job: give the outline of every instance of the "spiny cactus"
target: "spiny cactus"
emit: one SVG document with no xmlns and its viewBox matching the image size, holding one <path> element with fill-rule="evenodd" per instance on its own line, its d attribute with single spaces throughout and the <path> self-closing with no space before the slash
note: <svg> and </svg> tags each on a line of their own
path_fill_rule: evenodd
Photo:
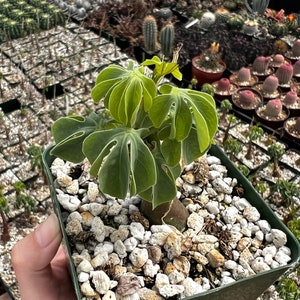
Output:
<svg viewBox="0 0 300 300">
<path fill-rule="evenodd" d="M 267 102 L 264 112 L 264 115 L 268 117 L 278 117 L 282 112 L 282 107 L 283 109 L 282 103 L 280 99 L 272 99 Z"/>
<path fill-rule="evenodd" d="M 274 75 L 269 75 L 264 81 L 262 87 L 263 94 L 264 93 L 269 94 L 274 94 L 277 89 L 279 85 L 279 81 L 277 77 Z"/>
<path fill-rule="evenodd" d="M 300 39 L 298 39 L 293 43 L 292 47 L 291 52 L 292 50 L 292 55 L 295 57 L 299 57 L 300 55 Z"/>
<path fill-rule="evenodd" d="M 288 29 L 286 24 L 282 22 L 275 21 L 271 23 L 269 27 L 269 33 L 277 37 L 281 37 L 283 36 L 287 33 Z"/>
<path fill-rule="evenodd" d="M 256 57 L 253 63 L 253 71 L 259 74 L 265 74 L 267 72 L 271 59 L 270 57 L 261 56 L 257 56 L 259 57 Z"/>
<path fill-rule="evenodd" d="M 284 101 L 285 105 L 290 106 L 294 105 L 297 101 L 298 97 L 297 92 L 293 91 L 288 91 L 290 92 L 287 92 L 284 98 Z"/>
<path fill-rule="evenodd" d="M 243 25 L 245 20 L 244 19 L 241 15 L 236 14 L 232 14 L 230 18 L 227 20 L 227 24 L 229 27 L 229 28 L 234 30 L 234 29 L 238 30 L 242 28 Z"/>
<path fill-rule="evenodd" d="M 245 3 L 246 7 L 251 14 L 259 14 L 263 15 L 265 11 L 268 7 L 269 3 L 269 0 L 256 0 L 248 1 L 250 0 L 245 0 Z"/>
<path fill-rule="evenodd" d="M 160 33 L 161 53 L 167 58 L 171 56 L 173 51 L 174 42 L 175 34 L 174 25 L 171 23 L 169 23 L 162 28 L 160 32 Z"/>
<path fill-rule="evenodd" d="M 289 63 L 284 63 L 278 68 L 275 74 L 277 77 L 279 81 L 279 84 L 288 84 L 292 78 L 293 76 L 293 66 Z"/>
<path fill-rule="evenodd" d="M 246 89 L 239 92 L 239 98 L 238 98 L 241 105 L 245 107 L 251 107 L 256 105 L 256 98 L 254 92 L 248 89 Z"/>
<path fill-rule="evenodd" d="M 285 59 L 283 55 L 281 54 L 275 54 L 273 57 L 273 62 L 274 64 L 279 65 L 285 62 Z"/>
<path fill-rule="evenodd" d="M 251 73 L 250 68 L 246 67 L 243 67 L 238 71 L 237 76 L 237 81 L 240 82 L 249 82 L 251 79 Z"/>
<path fill-rule="evenodd" d="M 299 76 L 300 74 L 300 60 L 298 60 L 294 63 L 293 68 L 293 72 L 294 76 Z"/>
<path fill-rule="evenodd" d="M 222 91 L 224 92 L 229 90 L 231 85 L 231 83 L 229 79 L 227 78 L 222 78 L 218 81 L 216 89 L 218 91 Z"/>
<path fill-rule="evenodd" d="M 142 32 L 144 37 L 144 41 L 145 51 L 149 53 L 153 53 L 156 51 L 157 43 L 157 24 L 156 20 L 153 16 L 149 15 L 145 17 L 143 23 Z"/>
<path fill-rule="evenodd" d="M 202 18 L 201 16 L 199 25 L 201 29 L 207 30 L 210 26 L 216 22 L 216 17 L 214 13 L 208 11 L 208 12 L 203 13 Z"/>
</svg>

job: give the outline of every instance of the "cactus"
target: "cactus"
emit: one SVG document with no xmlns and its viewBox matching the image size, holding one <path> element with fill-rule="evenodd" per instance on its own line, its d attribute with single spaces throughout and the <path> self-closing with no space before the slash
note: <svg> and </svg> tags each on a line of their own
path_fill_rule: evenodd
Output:
<svg viewBox="0 0 300 300">
<path fill-rule="evenodd" d="M 218 91 L 222 91 L 224 92 L 229 90 L 231 85 L 230 80 L 227 78 L 222 78 L 218 81 L 216 90 Z"/>
<path fill-rule="evenodd" d="M 216 17 L 214 13 L 208 11 L 208 12 L 203 13 L 202 18 L 201 16 L 199 25 L 201 29 L 207 30 L 211 25 L 215 23 L 216 19 Z"/>
<path fill-rule="evenodd" d="M 237 30 L 241 29 L 243 25 L 245 20 L 244 19 L 241 15 L 236 14 L 232 14 L 230 18 L 227 21 L 227 25 L 228 25 L 230 29 Z"/>
<path fill-rule="evenodd" d="M 227 21 L 230 17 L 231 16 L 229 11 L 226 8 L 222 7 L 220 8 L 219 8 L 215 11 L 216 21 L 227 22 Z"/>
<path fill-rule="evenodd" d="M 269 75 L 264 81 L 262 87 L 262 89 L 263 93 L 270 94 L 270 95 L 274 93 L 277 89 L 279 84 L 279 82 L 278 78 L 274 75 Z"/>
<path fill-rule="evenodd" d="M 295 76 L 299 76 L 300 74 L 300 60 L 298 60 L 294 63 L 293 68 L 293 73 Z"/>
<path fill-rule="evenodd" d="M 243 25 L 242 28 L 243 32 L 248 35 L 253 35 L 259 31 L 258 24 L 259 23 L 255 20 L 246 20 Z"/>
<path fill-rule="evenodd" d="M 259 74 L 266 74 L 267 70 L 268 70 L 269 64 L 272 58 L 263 56 L 259 56 L 257 57 L 256 57 L 253 63 L 253 71 Z"/>
<path fill-rule="evenodd" d="M 239 103 L 244 107 L 251 107 L 256 105 L 256 98 L 254 92 L 250 90 L 246 89 L 239 92 Z"/>
<path fill-rule="evenodd" d="M 298 97 L 297 92 L 293 91 L 288 91 L 290 92 L 287 92 L 284 98 L 284 101 L 285 105 L 290 106 L 294 105 L 297 101 Z"/>
<path fill-rule="evenodd" d="M 292 50 L 292 55 L 295 57 L 299 57 L 300 55 L 300 39 L 298 39 L 293 43 L 292 47 L 291 52 Z"/>
<path fill-rule="evenodd" d="M 264 113 L 263 114 L 267 117 L 278 117 L 282 112 L 282 103 L 280 99 L 273 99 L 268 101 L 265 107 Z"/>
<path fill-rule="evenodd" d="M 277 54 L 273 56 L 273 62 L 277 65 L 279 65 L 285 62 L 285 59 L 283 55 L 281 54 Z"/>
<path fill-rule="evenodd" d="M 174 25 L 171 23 L 170 23 L 166 25 L 161 29 L 160 34 L 161 51 L 163 55 L 167 58 L 171 56 L 173 51 L 174 41 L 175 33 L 174 29 Z"/>
<path fill-rule="evenodd" d="M 249 82 L 251 79 L 251 73 L 250 68 L 246 67 L 243 67 L 238 71 L 237 76 L 237 81 L 240 82 Z"/>
<path fill-rule="evenodd" d="M 284 63 L 278 68 L 275 74 L 277 77 L 279 81 L 279 84 L 287 84 L 289 83 L 293 76 L 293 66 L 289 63 Z"/>
<path fill-rule="evenodd" d="M 144 37 L 144 41 L 145 51 L 149 53 L 153 53 L 156 51 L 157 41 L 157 24 L 156 20 L 153 16 L 149 15 L 145 17 L 143 23 L 142 32 Z"/>
<path fill-rule="evenodd" d="M 258 14 L 263 15 L 265 11 L 268 7 L 269 3 L 269 0 L 252 0 L 251 2 L 251 6 L 249 0 L 245 0 L 244 2 L 246 7 L 251 14 Z"/>
<path fill-rule="evenodd" d="M 271 23 L 269 27 L 269 33 L 277 37 L 281 37 L 285 35 L 287 33 L 288 29 L 286 24 L 281 22 L 275 21 Z"/>
</svg>

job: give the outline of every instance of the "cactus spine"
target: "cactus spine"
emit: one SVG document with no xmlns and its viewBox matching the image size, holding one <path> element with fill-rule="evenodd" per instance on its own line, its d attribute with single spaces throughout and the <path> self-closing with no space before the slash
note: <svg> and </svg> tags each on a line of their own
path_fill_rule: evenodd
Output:
<svg viewBox="0 0 300 300">
<path fill-rule="evenodd" d="M 161 52 L 166 58 L 167 58 L 171 56 L 172 54 L 174 42 L 175 33 L 174 26 L 172 23 L 166 25 L 161 29 L 160 34 Z"/>
<path fill-rule="evenodd" d="M 156 51 L 157 39 L 157 25 L 156 20 L 153 16 L 149 15 L 144 18 L 142 32 L 144 37 L 144 41 L 145 51 L 149 53 L 153 53 Z"/>
</svg>

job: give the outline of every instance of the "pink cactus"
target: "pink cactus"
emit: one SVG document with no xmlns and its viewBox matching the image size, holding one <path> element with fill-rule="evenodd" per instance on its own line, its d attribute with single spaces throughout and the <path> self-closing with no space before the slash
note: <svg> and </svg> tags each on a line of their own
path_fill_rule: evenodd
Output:
<svg viewBox="0 0 300 300">
<path fill-rule="evenodd" d="M 298 40 L 294 41 L 292 48 L 292 53 L 294 57 L 299 57 L 300 55 L 300 39 L 296 39 Z"/>
<path fill-rule="evenodd" d="M 273 99 L 268 101 L 265 108 L 264 115 L 268 117 L 278 117 L 282 112 L 282 103 L 280 99 Z"/>
<path fill-rule="evenodd" d="M 277 54 L 273 56 L 273 62 L 277 64 L 280 64 L 284 63 L 285 59 L 283 55 L 281 54 Z"/>
<path fill-rule="evenodd" d="M 253 71 L 259 74 L 265 74 L 267 71 L 269 66 L 270 60 L 271 62 L 271 57 L 259 56 L 254 60 L 253 65 Z"/>
<path fill-rule="evenodd" d="M 251 79 L 251 75 L 250 68 L 244 67 L 243 67 L 238 71 L 237 76 L 237 81 L 240 82 L 249 82 Z"/>
<path fill-rule="evenodd" d="M 289 83 L 293 76 L 293 66 L 289 63 L 284 63 L 278 68 L 275 74 L 277 77 L 279 81 L 279 84 L 287 84 Z"/>
<path fill-rule="evenodd" d="M 289 106 L 291 106 L 295 104 L 298 98 L 298 96 L 296 92 L 294 91 L 290 91 L 288 92 L 287 92 L 284 98 L 284 103 Z"/>
<path fill-rule="evenodd" d="M 262 86 L 262 90 L 264 93 L 271 94 L 275 93 L 276 89 L 277 90 L 279 83 L 279 82 L 278 78 L 274 75 L 269 75 L 264 81 Z"/>
<path fill-rule="evenodd" d="M 298 60 L 294 63 L 293 68 L 293 75 L 296 76 L 298 75 L 299 77 L 300 73 L 300 60 Z"/>
<path fill-rule="evenodd" d="M 244 90 L 239 93 L 239 101 L 242 106 L 249 107 L 253 106 L 255 103 L 256 102 L 255 95 L 251 90 Z"/>
<path fill-rule="evenodd" d="M 229 79 L 227 78 L 222 78 L 218 81 L 217 86 L 217 91 L 228 91 L 230 88 L 231 84 Z"/>
</svg>

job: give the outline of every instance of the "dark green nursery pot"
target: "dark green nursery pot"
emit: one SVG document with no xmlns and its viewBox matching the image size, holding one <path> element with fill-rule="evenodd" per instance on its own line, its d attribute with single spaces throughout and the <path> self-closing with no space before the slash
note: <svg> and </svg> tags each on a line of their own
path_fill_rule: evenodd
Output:
<svg viewBox="0 0 300 300">
<path fill-rule="evenodd" d="M 235 299 L 242 300 L 255 300 L 282 275 L 289 269 L 297 265 L 300 260 L 300 246 L 298 241 L 295 237 L 283 223 L 279 219 L 256 191 L 248 180 L 228 158 L 224 152 L 217 145 L 212 145 L 209 153 L 221 159 L 223 165 L 227 168 L 229 176 L 238 179 L 239 184 L 243 186 L 245 192 L 244 196 L 251 204 L 257 208 L 261 215 L 261 218 L 267 220 L 272 227 L 281 230 L 287 234 L 287 245 L 291 250 L 291 260 L 289 264 L 242 279 L 230 284 L 223 286 L 189 297 L 184 300 L 231 300 Z M 57 200 L 55 187 L 50 170 L 50 166 L 55 157 L 50 155 L 51 146 L 43 152 L 43 159 L 45 171 L 48 177 L 51 195 L 55 212 L 59 217 L 61 229 L 63 234 L 63 242 L 69 254 L 70 259 L 71 273 L 75 291 L 78 300 L 82 300 L 82 297 L 77 279 L 76 271 L 71 259 L 70 250 L 67 235 L 65 231 L 60 206 Z"/>
</svg>

